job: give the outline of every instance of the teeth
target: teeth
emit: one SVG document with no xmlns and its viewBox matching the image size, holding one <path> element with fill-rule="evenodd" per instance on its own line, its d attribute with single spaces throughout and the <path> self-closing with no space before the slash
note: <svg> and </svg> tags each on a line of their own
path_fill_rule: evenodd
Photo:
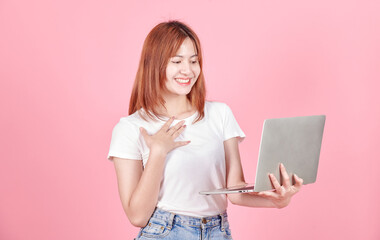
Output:
<svg viewBox="0 0 380 240">
<path fill-rule="evenodd" d="M 174 79 L 177 81 L 181 83 L 187 83 L 191 80 L 189 79 Z"/>
</svg>

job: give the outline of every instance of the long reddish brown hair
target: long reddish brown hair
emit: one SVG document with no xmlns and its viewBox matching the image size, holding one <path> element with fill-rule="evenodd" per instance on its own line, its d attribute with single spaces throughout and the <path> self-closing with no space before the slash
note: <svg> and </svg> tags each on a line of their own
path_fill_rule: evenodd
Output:
<svg viewBox="0 0 380 240">
<path fill-rule="evenodd" d="M 196 108 L 199 114 L 194 122 L 201 120 L 204 116 L 204 108 L 206 92 L 205 86 L 205 82 L 202 69 L 202 56 L 201 47 L 199 39 L 193 30 L 185 24 L 178 21 L 171 21 L 161 23 L 154 27 L 147 36 L 144 42 L 139 65 L 134 84 L 130 100 L 129 109 L 129 116 L 143 107 L 149 118 L 154 119 L 155 116 L 159 118 L 161 117 L 156 110 L 161 106 L 165 107 L 165 102 L 162 96 L 162 92 L 166 90 L 165 84 L 166 78 L 166 69 L 169 59 L 174 56 L 183 42 L 187 37 L 191 39 L 196 49 L 201 70 L 198 78 L 187 97 L 194 108 Z"/>
</svg>

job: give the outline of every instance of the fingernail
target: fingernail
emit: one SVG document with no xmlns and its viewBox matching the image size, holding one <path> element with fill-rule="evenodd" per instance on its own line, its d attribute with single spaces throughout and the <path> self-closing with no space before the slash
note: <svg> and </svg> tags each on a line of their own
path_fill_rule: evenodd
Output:
<svg viewBox="0 0 380 240">
<path fill-rule="evenodd" d="M 186 126 L 187 125 L 183 125 L 184 129 Z"/>
</svg>

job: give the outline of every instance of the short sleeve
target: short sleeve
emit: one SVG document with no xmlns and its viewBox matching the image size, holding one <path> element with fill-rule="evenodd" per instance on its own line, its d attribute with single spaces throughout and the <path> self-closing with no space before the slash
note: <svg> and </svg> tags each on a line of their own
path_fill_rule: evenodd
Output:
<svg viewBox="0 0 380 240">
<path fill-rule="evenodd" d="M 224 141 L 234 137 L 238 137 L 239 141 L 240 142 L 242 142 L 244 140 L 245 136 L 244 132 L 241 129 L 232 112 L 232 111 L 229 106 L 225 104 L 224 111 L 223 131 L 223 133 Z"/>
<path fill-rule="evenodd" d="M 112 161 L 114 156 L 115 157 L 137 160 L 142 160 L 141 151 L 140 153 L 138 142 L 139 144 L 139 131 L 136 126 L 130 123 L 127 118 L 122 118 L 115 126 L 113 129 L 109 152 L 107 158 Z"/>
</svg>

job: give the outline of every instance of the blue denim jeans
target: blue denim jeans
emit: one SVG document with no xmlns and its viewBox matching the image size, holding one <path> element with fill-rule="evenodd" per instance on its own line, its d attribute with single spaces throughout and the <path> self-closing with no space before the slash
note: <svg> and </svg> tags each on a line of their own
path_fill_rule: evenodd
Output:
<svg viewBox="0 0 380 240">
<path fill-rule="evenodd" d="M 167 240 L 201 240 L 199 239 L 219 240 L 232 239 L 231 233 L 226 212 L 215 216 L 200 218 L 175 214 L 156 208 L 156 209 L 146 226 L 140 230 L 136 240 L 150 240 L 154 239 Z"/>
</svg>

